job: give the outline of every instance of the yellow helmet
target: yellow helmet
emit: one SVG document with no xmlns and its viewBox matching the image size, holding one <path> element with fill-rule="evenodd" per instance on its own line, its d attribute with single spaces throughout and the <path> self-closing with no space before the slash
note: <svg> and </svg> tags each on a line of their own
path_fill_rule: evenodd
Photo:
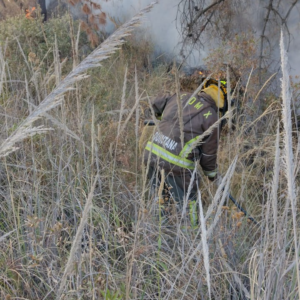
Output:
<svg viewBox="0 0 300 300">
<path fill-rule="evenodd" d="M 220 90 L 221 90 L 224 97 L 224 105 L 221 107 L 219 107 L 219 110 L 224 113 L 228 110 L 227 92 L 227 82 L 224 80 L 220 80 Z M 205 89 L 212 85 L 216 86 L 218 89 L 219 84 L 218 80 L 210 78 L 210 79 L 207 80 L 203 79 L 204 83 L 203 85 L 203 89 Z"/>
</svg>

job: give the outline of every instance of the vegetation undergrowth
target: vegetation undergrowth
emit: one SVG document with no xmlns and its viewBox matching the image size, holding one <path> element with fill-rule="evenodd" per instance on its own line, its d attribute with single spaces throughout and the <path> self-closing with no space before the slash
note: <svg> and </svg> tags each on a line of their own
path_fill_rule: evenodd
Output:
<svg viewBox="0 0 300 300">
<path fill-rule="evenodd" d="M 297 206 L 295 199 L 299 188 L 299 144 L 297 127 L 287 131 L 281 119 L 282 99 L 274 94 L 265 95 L 262 115 L 257 117 L 248 110 L 255 107 L 255 97 L 260 91 L 254 84 L 236 95 L 237 108 L 233 112 L 233 130 L 226 125 L 220 139 L 219 162 L 220 172 L 224 175 L 222 186 L 216 190 L 203 176 L 199 198 L 204 207 L 204 215 L 200 214 L 201 224 L 196 228 L 185 227 L 186 218 L 175 214 L 173 224 L 164 224 L 158 216 L 159 204 L 149 193 L 149 188 L 141 162 L 141 154 L 138 143 L 144 128 L 145 113 L 150 98 L 162 91 L 176 92 L 175 77 L 167 64 L 151 65 L 153 48 L 150 42 L 127 37 L 120 50 L 101 62 L 101 66 L 88 71 L 89 77 L 75 83 L 74 88 L 58 96 L 63 98 L 56 107 L 42 114 L 43 118 L 33 121 L 34 126 L 43 126 L 50 129 L 17 142 L 15 151 L 1 158 L 0 181 L 0 291 L 1 299 L 210 299 L 298 299 L 299 281 L 296 270 L 298 255 Z M 77 65 L 92 52 L 85 34 L 78 32 L 80 25 L 65 15 L 43 24 L 40 19 L 13 18 L 0 23 L 0 70 L 1 140 L 5 141 Z M 252 224 L 227 198 L 229 191 L 259 224 Z M 289 163 L 292 171 L 287 178 L 285 171 Z M 285 158 L 286 152 L 293 153 L 290 162 Z M 291 133 L 291 139 L 287 141 L 283 137 Z M 294 95 L 299 92 L 294 84 Z M 293 220 L 291 206 L 296 215 Z"/>
</svg>

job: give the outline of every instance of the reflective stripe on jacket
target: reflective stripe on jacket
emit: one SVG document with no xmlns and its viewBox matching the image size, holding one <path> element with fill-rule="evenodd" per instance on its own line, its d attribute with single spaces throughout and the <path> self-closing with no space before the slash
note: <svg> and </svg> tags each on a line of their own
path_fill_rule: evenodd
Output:
<svg viewBox="0 0 300 300">
<path fill-rule="evenodd" d="M 162 118 L 152 140 L 147 143 L 144 158 L 145 164 L 150 158 L 150 164 L 154 166 L 158 165 L 166 170 L 171 170 L 176 173 L 176 171 L 180 172 L 184 169 L 195 169 L 194 161 L 199 160 L 200 164 L 204 171 L 205 175 L 212 177 L 216 174 L 217 164 L 216 164 L 218 144 L 218 129 L 216 129 L 204 140 L 202 145 L 193 149 L 193 142 L 211 126 L 218 120 L 217 108 L 213 100 L 209 95 L 202 93 L 194 97 L 189 93 L 180 93 L 180 103 L 182 107 L 181 125 L 178 110 L 178 98 L 176 94 L 159 96 L 152 101 L 152 106 L 156 115 L 162 115 Z M 184 144 L 181 144 L 180 130 L 181 126 L 183 128 Z"/>
</svg>

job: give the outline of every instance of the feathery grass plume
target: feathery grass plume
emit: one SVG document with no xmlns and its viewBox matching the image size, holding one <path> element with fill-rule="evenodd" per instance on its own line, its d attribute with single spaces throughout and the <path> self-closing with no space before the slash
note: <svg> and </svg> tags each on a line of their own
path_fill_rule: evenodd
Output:
<svg viewBox="0 0 300 300">
<path fill-rule="evenodd" d="M 33 128 L 22 126 L 16 131 L 8 138 L 4 140 L 4 141 L 0 147 L 0 157 L 4 157 L 15 151 L 19 149 L 20 148 L 16 146 L 15 147 L 16 143 L 20 142 L 29 137 L 31 137 L 37 134 L 41 134 L 46 133 L 54 129 L 50 128 L 46 128 L 42 126 L 34 127 Z"/>
<path fill-rule="evenodd" d="M 68 135 L 74 139 L 80 141 L 80 139 L 78 135 L 68 128 L 66 124 L 62 123 L 51 115 L 47 113 L 42 114 L 42 115 L 59 128 L 61 129 Z M 37 107 L 32 103 L 24 99 L 24 100 L 28 105 L 34 109 Z M 26 80 L 26 90 L 28 90 L 28 83 Z"/>
<path fill-rule="evenodd" d="M 296 203 L 297 199 L 295 182 L 294 173 L 294 161 L 292 137 L 291 98 L 290 86 L 288 70 L 288 56 L 285 49 L 284 39 L 283 35 L 283 31 L 281 31 L 280 48 L 281 58 L 282 76 L 283 74 L 282 83 L 282 120 L 284 127 L 284 138 L 285 154 L 284 159 L 285 163 L 284 167 L 288 185 L 288 197 L 291 203 L 293 224 L 294 243 L 295 249 L 295 256 L 297 277 L 298 289 L 299 299 L 300 297 L 300 281 L 298 249 L 297 222 L 296 218 L 297 212 L 297 208 Z"/>
<path fill-rule="evenodd" d="M 66 76 L 59 84 L 39 105 L 19 126 L 13 134 L 8 139 L 4 141 L 0 147 L 0 156 L 5 156 L 17 149 L 13 144 L 29 136 L 24 136 L 24 133 L 28 133 L 28 127 L 35 121 L 42 116 L 42 114 L 54 108 L 62 102 L 62 95 L 66 92 L 74 89 L 74 84 L 84 79 L 89 77 L 86 73 L 89 69 L 101 66 L 100 62 L 108 58 L 109 56 L 117 51 L 121 45 L 125 43 L 124 38 L 130 35 L 134 28 L 140 24 L 144 15 L 151 10 L 151 9 L 156 2 L 153 2 L 141 11 L 129 21 L 121 26 L 107 39 Z M 24 57 L 30 71 L 32 71 L 18 40 L 17 40 L 22 54 Z M 31 129 L 37 133 L 42 133 L 42 127 L 37 129 Z M 6 150 L 2 153 L 1 149 Z"/>
<path fill-rule="evenodd" d="M 277 224 L 278 207 L 277 204 L 278 197 L 277 196 L 279 182 L 280 164 L 280 134 L 279 127 L 280 125 L 278 121 L 276 140 L 275 145 L 275 151 L 274 170 L 272 186 L 271 193 L 271 198 L 273 210 L 273 216 L 274 232 L 276 232 Z"/>
<path fill-rule="evenodd" d="M 64 291 L 66 284 L 68 275 L 73 271 L 74 264 L 73 263 L 79 244 L 80 244 L 84 228 L 87 222 L 90 210 L 92 206 L 92 202 L 96 185 L 98 178 L 98 174 L 95 178 L 89 194 L 86 202 L 78 228 L 72 244 L 68 260 L 65 268 L 64 273 L 60 281 L 59 287 L 57 291 L 57 294 L 56 299 L 59 300 L 61 299 L 63 291 Z"/>
<path fill-rule="evenodd" d="M 198 188 L 198 194 L 199 210 L 200 214 L 201 232 L 202 232 L 201 237 L 203 251 L 204 265 L 206 273 L 206 279 L 208 287 L 209 297 L 210 300 L 211 298 L 211 291 L 210 272 L 209 253 L 209 249 L 208 245 L 207 236 L 206 224 L 204 216 L 202 203 L 201 194 L 200 190 Z"/>
<path fill-rule="evenodd" d="M 109 56 L 117 51 L 121 45 L 125 43 L 124 37 L 129 36 L 133 30 L 136 26 L 140 25 L 142 18 L 145 13 L 149 12 L 155 3 L 153 3 L 142 10 L 134 17 L 129 21 L 120 27 L 107 39 L 96 49 L 88 56 L 71 72 L 66 76 L 56 89 L 47 96 L 42 102 L 34 113 L 38 115 L 42 111 L 44 112 L 49 110 L 58 105 L 58 104 L 55 100 L 57 96 L 61 95 L 67 91 L 73 89 L 73 84 L 83 79 L 89 77 L 84 73 L 92 68 L 101 66 L 100 62 L 108 58 Z"/>
</svg>

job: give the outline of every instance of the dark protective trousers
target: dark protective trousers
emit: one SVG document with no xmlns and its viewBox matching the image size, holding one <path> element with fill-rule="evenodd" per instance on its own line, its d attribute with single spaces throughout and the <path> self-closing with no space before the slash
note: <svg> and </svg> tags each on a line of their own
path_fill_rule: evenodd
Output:
<svg viewBox="0 0 300 300">
<path fill-rule="evenodd" d="M 191 182 L 192 174 L 189 170 L 183 170 L 183 172 L 178 174 L 174 174 L 173 172 L 165 172 L 165 179 L 163 192 L 162 194 L 164 198 L 168 200 L 175 201 L 176 205 L 181 208 L 183 204 L 183 200 L 187 195 L 188 189 Z M 161 181 L 161 175 L 160 171 L 150 166 L 148 173 L 148 178 L 153 189 L 158 191 Z M 199 182 L 197 175 L 196 174 L 194 182 L 193 181 L 191 185 L 191 191 L 189 195 L 189 200 L 195 200 L 197 197 L 197 193 Z"/>
<path fill-rule="evenodd" d="M 151 188 L 150 194 L 159 202 L 160 211 L 159 215 L 169 224 L 169 221 L 175 217 L 181 214 L 181 210 L 183 207 L 183 200 L 187 197 L 188 189 L 190 188 L 190 192 L 188 198 L 188 204 L 186 208 L 189 216 L 189 223 L 192 228 L 196 228 L 198 224 L 198 211 L 196 199 L 197 199 L 197 192 L 199 184 L 199 181 L 196 175 L 190 187 L 189 186 L 191 182 L 192 177 L 192 173 L 188 171 L 184 170 L 181 174 L 175 174 L 171 172 L 166 173 L 165 176 L 164 187 L 162 193 L 162 199 L 160 200 L 156 198 L 161 182 L 161 172 L 153 167 L 149 167 L 148 178 L 150 180 Z"/>
</svg>

